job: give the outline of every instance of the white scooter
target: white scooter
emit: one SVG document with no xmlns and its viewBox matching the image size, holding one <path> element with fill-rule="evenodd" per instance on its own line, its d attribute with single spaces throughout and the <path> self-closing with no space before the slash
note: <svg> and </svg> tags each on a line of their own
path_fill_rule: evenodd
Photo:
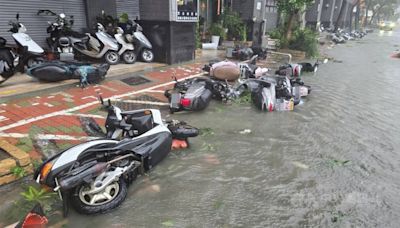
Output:
<svg viewBox="0 0 400 228">
<path fill-rule="evenodd" d="M 16 70 L 23 72 L 25 71 L 25 66 L 29 68 L 44 61 L 42 57 L 43 57 L 44 51 L 28 34 L 26 34 L 27 30 L 25 26 L 19 22 L 19 12 L 16 16 L 16 21 L 10 21 L 9 25 L 13 27 L 8 31 L 12 32 L 12 36 L 15 41 L 18 47 L 11 52 L 14 56 L 14 62 L 19 62 L 16 66 Z"/>
<path fill-rule="evenodd" d="M 121 56 L 125 63 L 130 64 L 131 64 L 135 63 L 137 58 L 136 53 L 135 53 L 133 44 L 128 42 L 128 38 L 130 41 L 132 35 L 130 34 L 124 34 L 124 30 L 120 27 L 119 26 L 116 30 L 116 34 L 114 36 L 117 41 L 120 45 L 119 44 L 120 48 L 118 54 Z"/>
</svg>

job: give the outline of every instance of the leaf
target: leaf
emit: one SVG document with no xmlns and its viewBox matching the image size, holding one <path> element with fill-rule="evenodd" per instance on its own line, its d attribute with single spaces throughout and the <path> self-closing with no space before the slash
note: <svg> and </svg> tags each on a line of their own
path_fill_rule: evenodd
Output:
<svg viewBox="0 0 400 228">
<path fill-rule="evenodd" d="M 166 227 L 173 227 L 174 226 L 174 222 L 170 220 L 168 220 L 160 224 Z"/>
</svg>

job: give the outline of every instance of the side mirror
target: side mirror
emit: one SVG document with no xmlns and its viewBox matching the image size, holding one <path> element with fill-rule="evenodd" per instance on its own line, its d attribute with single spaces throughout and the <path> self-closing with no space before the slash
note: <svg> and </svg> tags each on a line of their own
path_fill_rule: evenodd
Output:
<svg viewBox="0 0 400 228">
<path fill-rule="evenodd" d="M 19 20 L 20 16 L 18 12 L 16 15 L 16 19 Z"/>
<path fill-rule="evenodd" d="M 112 100 L 108 99 L 108 105 L 111 106 L 112 106 L 111 101 Z"/>
<path fill-rule="evenodd" d="M 104 105 L 104 101 L 101 95 L 98 96 L 98 97 L 100 101 L 101 104 Z"/>
</svg>

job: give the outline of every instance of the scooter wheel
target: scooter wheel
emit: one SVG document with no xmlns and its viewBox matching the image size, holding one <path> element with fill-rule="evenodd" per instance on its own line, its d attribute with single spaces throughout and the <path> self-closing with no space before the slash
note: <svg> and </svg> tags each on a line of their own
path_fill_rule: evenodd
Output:
<svg viewBox="0 0 400 228">
<path fill-rule="evenodd" d="M 131 64 L 135 63 L 137 58 L 135 52 L 133 51 L 125 51 L 122 55 L 122 57 L 125 63 L 127 64 Z"/>
<path fill-rule="evenodd" d="M 28 69 L 36 65 L 40 64 L 44 62 L 44 59 L 40 57 L 32 57 L 28 59 L 26 63 L 26 65 Z"/>
<path fill-rule="evenodd" d="M 141 59 L 145 62 L 153 62 L 154 58 L 154 54 L 152 50 L 148 49 L 143 49 L 143 51 L 141 53 Z"/>
<path fill-rule="evenodd" d="M 120 58 L 119 54 L 117 52 L 113 51 L 109 51 L 105 54 L 104 58 L 107 63 L 111 65 L 114 65 L 118 63 Z"/>
<path fill-rule="evenodd" d="M 121 178 L 117 181 L 113 182 L 106 187 L 102 192 L 94 194 L 89 194 L 88 191 L 89 187 L 85 185 L 80 185 L 74 189 L 71 195 L 71 202 L 73 207 L 79 212 L 85 214 L 91 214 L 104 213 L 117 207 L 124 201 L 127 195 L 127 185 L 123 178 Z"/>
</svg>

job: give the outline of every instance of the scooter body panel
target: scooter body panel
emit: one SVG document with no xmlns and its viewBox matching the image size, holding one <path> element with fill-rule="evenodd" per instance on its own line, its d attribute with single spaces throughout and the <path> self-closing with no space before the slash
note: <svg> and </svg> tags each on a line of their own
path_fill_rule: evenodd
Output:
<svg viewBox="0 0 400 228">
<path fill-rule="evenodd" d="M 30 52 L 36 54 L 40 54 L 44 53 L 44 50 L 34 41 L 31 38 L 28 34 L 22 33 L 16 33 L 12 34 L 12 36 L 15 40 L 16 42 L 22 46 L 24 46 L 28 47 L 28 52 Z"/>
<path fill-rule="evenodd" d="M 115 34 L 114 36 L 117 41 L 121 46 L 120 50 L 118 52 L 119 55 L 122 55 L 124 52 L 130 50 L 128 51 L 133 51 L 134 49 L 134 47 L 132 43 L 127 43 L 124 38 L 124 35 L 122 34 Z"/>
</svg>

